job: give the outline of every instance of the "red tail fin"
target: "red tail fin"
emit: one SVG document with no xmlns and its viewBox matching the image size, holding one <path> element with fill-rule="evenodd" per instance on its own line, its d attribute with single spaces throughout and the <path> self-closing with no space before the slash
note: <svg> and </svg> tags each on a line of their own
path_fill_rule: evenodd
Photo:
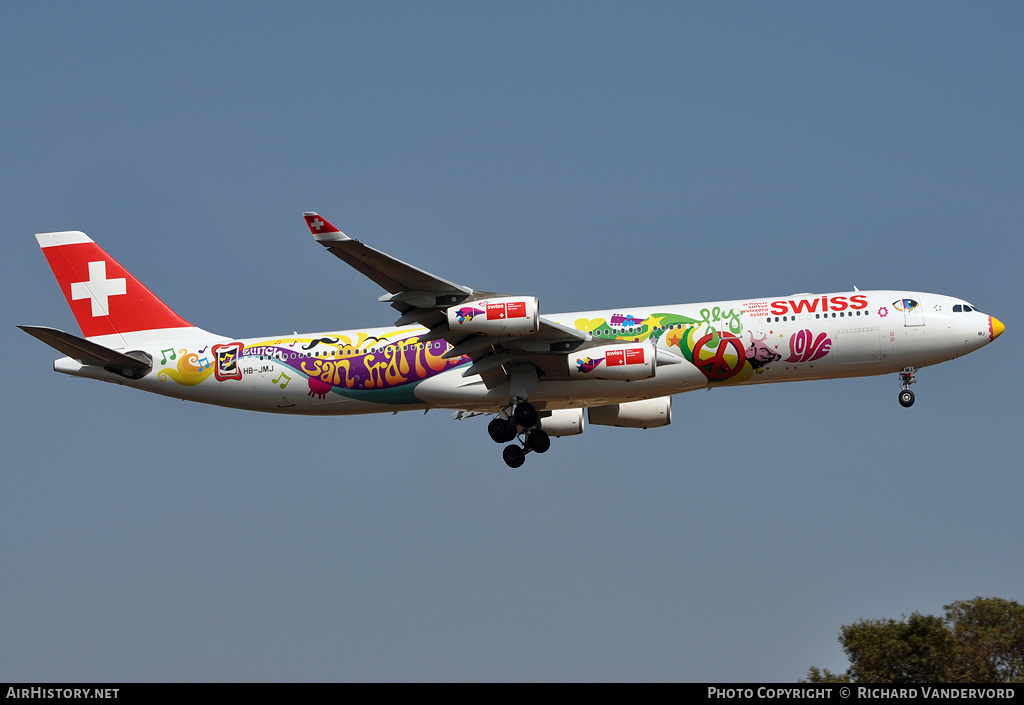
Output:
<svg viewBox="0 0 1024 705">
<path fill-rule="evenodd" d="M 38 234 L 36 237 L 85 337 L 90 338 L 109 335 L 163 329 L 194 327 L 175 313 L 87 236 L 80 231 Z"/>
</svg>

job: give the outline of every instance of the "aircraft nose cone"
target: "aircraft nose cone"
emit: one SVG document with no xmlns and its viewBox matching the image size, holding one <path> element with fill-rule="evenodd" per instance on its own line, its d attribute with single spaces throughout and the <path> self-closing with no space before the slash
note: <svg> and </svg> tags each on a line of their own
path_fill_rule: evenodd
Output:
<svg viewBox="0 0 1024 705">
<path fill-rule="evenodd" d="M 990 340 L 994 340 L 1000 336 L 1004 332 L 1005 328 L 1003 323 L 994 317 L 990 316 Z"/>
</svg>

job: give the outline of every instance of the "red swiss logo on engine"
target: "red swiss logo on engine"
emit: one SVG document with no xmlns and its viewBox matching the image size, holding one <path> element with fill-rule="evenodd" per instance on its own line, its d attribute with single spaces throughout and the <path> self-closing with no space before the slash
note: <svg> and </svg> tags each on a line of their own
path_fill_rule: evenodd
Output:
<svg viewBox="0 0 1024 705">
<path fill-rule="evenodd" d="M 645 360 L 644 348 L 637 348 L 635 349 L 627 349 L 625 352 L 625 358 L 626 364 L 643 364 Z"/>
</svg>

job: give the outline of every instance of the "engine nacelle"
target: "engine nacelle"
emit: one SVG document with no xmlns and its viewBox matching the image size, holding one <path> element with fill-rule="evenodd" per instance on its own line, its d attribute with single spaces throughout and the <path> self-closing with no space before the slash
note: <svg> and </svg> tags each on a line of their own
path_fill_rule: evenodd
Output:
<svg viewBox="0 0 1024 705">
<path fill-rule="evenodd" d="M 632 380 L 648 379 L 654 377 L 656 364 L 654 344 L 650 341 L 637 343 L 608 345 L 590 348 L 568 355 L 567 359 L 569 377 L 573 379 Z"/>
<path fill-rule="evenodd" d="M 548 412 L 540 411 L 540 427 L 550 436 L 565 436 L 581 434 L 584 430 L 585 420 L 583 409 L 571 409 L 553 410 Z"/>
<path fill-rule="evenodd" d="M 502 297 L 468 302 L 447 309 L 447 317 L 449 328 L 452 332 L 479 333 L 502 336 L 523 335 L 539 331 L 539 303 L 536 297 Z"/>
<path fill-rule="evenodd" d="M 666 426 L 671 423 L 671 397 L 666 396 L 645 400 L 640 400 L 589 408 L 588 413 L 590 424 L 632 428 L 654 428 Z"/>
</svg>

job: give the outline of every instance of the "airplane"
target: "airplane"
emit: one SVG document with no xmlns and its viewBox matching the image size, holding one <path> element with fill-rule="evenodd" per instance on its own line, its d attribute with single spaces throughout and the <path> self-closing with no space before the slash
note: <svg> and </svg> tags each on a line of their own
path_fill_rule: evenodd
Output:
<svg viewBox="0 0 1024 705">
<path fill-rule="evenodd" d="M 503 447 L 503 459 L 510 468 L 522 467 L 528 452 L 546 453 L 552 438 L 582 434 L 586 424 L 638 428 L 664 427 L 672 422 L 672 395 L 702 389 L 764 383 L 899 374 L 899 404 L 909 408 L 916 398 L 910 389 L 920 368 L 950 360 L 985 346 L 1004 332 L 1003 323 L 961 299 L 928 293 L 893 290 L 841 292 L 542 315 L 537 297 L 481 291 L 443 279 L 350 238 L 314 211 L 302 214 L 315 241 L 381 287 L 385 292 L 379 299 L 398 311 L 393 326 L 239 339 L 210 333 L 185 321 L 81 231 L 41 233 L 35 236 L 80 327 L 82 337 L 47 326 L 18 326 L 66 356 L 52 363 L 56 372 L 114 383 L 175 398 L 248 410 L 288 414 L 341 415 L 435 409 L 452 410 L 455 420 L 488 414 L 488 435 Z"/>
</svg>

